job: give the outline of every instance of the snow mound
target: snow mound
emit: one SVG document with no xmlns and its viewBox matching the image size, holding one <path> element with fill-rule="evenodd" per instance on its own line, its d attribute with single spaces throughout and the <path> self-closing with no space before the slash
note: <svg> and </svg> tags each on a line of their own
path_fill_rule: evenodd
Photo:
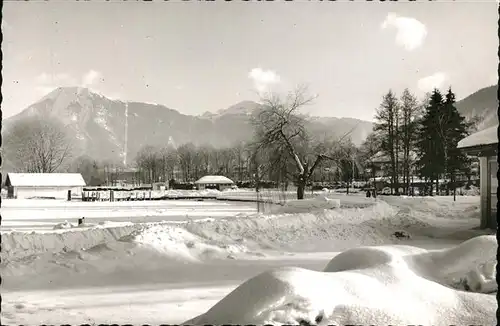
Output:
<svg viewBox="0 0 500 326">
<path fill-rule="evenodd" d="M 54 237 L 53 242 L 45 242 L 46 248 L 33 248 L 22 256 L 18 254 L 4 261 L 0 264 L 2 275 L 10 277 L 10 283 L 26 275 L 38 275 L 39 278 L 46 277 L 50 279 L 55 275 L 95 272 L 102 273 L 114 273 L 118 271 L 141 271 L 161 269 L 167 266 L 174 266 L 180 263 L 199 263 L 206 260 L 227 259 L 235 259 L 244 256 L 262 256 L 262 253 L 249 251 L 242 243 L 223 243 L 207 240 L 191 233 L 181 227 L 173 225 L 159 223 L 157 224 L 143 224 L 140 228 L 130 229 L 128 233 L 122 236 L 118 233 L 107 237 L 103 236 L 110 230 L 101 228 L 101 234 L 92 229 L 86 231 L 61 233 L 69 238 L 74 237 L 77 241 L 79 238 L 90 240 L 87 245 L 58 248 L 62 243 L 58 237 Z"/>
<path fill-rule="evenodd" d="M 325 241 L 333 251 L 343 250 L 362 244 L 371 245 L 387 243 L 388 239 L 392 239 L 390 230 L 398 230 L 401 225 L 399 221 L 393 219 L 397 211 L 384 202 L 381 201 L 372 206 L 364 208 L 356 208 L 325 210 L 317 212 L 294 214 L 282 214 L 243 216 L 237 219 L 220 219 L 198 223 L 187 223 L 183 226 L 190 232 L 204 238 L 223 242 L 230 241 L 243 241 L 250 248 L 277 249 L 294 250 L 309 245 L 317 240 Z"/>
<path fill-rule="evenodd" d="M 78 250 L 90 248 L 99 244 L 114 241 L 143 227 L 141 225 L 129 223 L 105 222 L 101 224 L 84 224 L 77 227 L 69 223 L 64 223 L 54 225 L 55 230 L 45 231 L 20 232 L 16 231 L 2 232 L 1 242 L 2 248 L 0 255 L 2 262 L 21 259 L 29 256 L 47 253 L 56 253 L 64 251 Z"/>
<path fill-rule="evenodd" d="M 141 245 L 144 248 L 150 249 L 170 258 L 194 262 L 209 259 L 217 259 L 232 258 L 236 255 L 249 252 L 243 245 L 211 242 L 201 237 L 191 233 L 183 228 L 175 226 L 162 224 L 150 227 L 131 235 L 121 239 Z"/>
<path fill-rule="evenodd" d="M 55 224 L 53 228 L 54 230 L 65 229 L 70 229 L 75 227 L 75 225 L 74 225 L 66 220 L 66 221 L 59 223 Z"/>
<path fill-rule="evenodd" d="M 440 275 L 450 271 L 455 271 L 465 264 L 455 262 L 458 256 L 469 263 L 477 259 L 476 254 L 485 249 L 489 252 L 496 251 L 496 242 L 493 236 L 474 238 L 448 251 L 438 251 L 434 252 L 407 246 L 358 248 L 344 252 L 332 259 L 323 272 L 291 267 L 277 269 L 265 272 L 243 283 L 202 315 L 183 323 L 192 325 L 215 324 L 311 324 L 319 325 L 336 324 L 399 324 L 445 325 L 456 324 L 494 324 L 496 317 L 496 298 L 492 295 L 468 292 L 455 289 L 431 276 Z"/>
<path fill-rule="evenodd" d="M 309 212 L 317 210 L 328 209 L 340 208 L 340 199 L 332 199 L 325 196 L 317 196 L 317 197 L 300 200 L 292 200 L 288 201 L 282 206 L 278 206 L 274 209 L 274 213 L 298 213 Z"/>
</svg>

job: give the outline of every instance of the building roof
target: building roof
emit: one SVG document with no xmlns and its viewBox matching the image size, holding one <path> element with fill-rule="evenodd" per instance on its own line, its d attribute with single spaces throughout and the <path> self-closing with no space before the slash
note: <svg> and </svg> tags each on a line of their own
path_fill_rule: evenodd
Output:
<svg viewBox="0 0 500 326">
<path fill-rule="evenodd" d="M 482 146 L 489 145 L 493 145 L 498 144 L 498 124 L 494 126 L 480 131 L 470 135 L 470 136 L 466 137 L 459 142 L 457 148 L 469 148 Z"/>
<path fill-rule="evenodd" d="M 389 163 L 391 160 L 389 156 L 382 151 L 380 151 L 371 157 L 370 161 L 373 163 Z M 414 151 L 410 151 L 409 154 L 409 159 L 413 161 L 414 160 L 416 160 L 417 156 L 417 155 Z M 399 156 L 399 160 L 403 162 L 404 155 L 400 151 Z"/>
<path fill-rule="evenodd" d="M 81 174 L 79 173 L 8 173 L 6 183 L 7 186 L 39 186 L 37 187 L 46 186 L 75 186 L 87 186 Z"/>
<path fill-rule="evenodd" d="M 195 184 L 234 184 L 234 182 L 230 179 L 224 176 L 214 175 L 207 175 L 209 176 L 205 176 L 196 181 Z"/>
</svg>

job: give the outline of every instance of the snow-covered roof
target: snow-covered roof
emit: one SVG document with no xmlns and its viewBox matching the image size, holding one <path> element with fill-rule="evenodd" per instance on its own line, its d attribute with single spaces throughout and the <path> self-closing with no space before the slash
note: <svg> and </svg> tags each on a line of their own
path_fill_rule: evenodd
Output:
<svg viewBox="0 0 500 326">
<path fill-rule="evenodd" d="M 375 155 L 372 156 L 371 161 L 374 163 L 385 163 L 390 162 L 390 157 L 382 151 L 380 151 L 375 154 Z M 416 152 L 412 151 L 410 151 L 409 154 L 409 158 L 410 160 L 414 160 L 418 157 L 417 156 Z M 403 153 L 399 153 L 399 159 L 402 160 L 404 159 Z"/>
<path fill-rule="evenodd" d="M 8 173 L 7 177 L 7 181 L 10 186 L 85 186 L 86 184 L 81 174 L 79 173 Z"/>
<path fill-rule="evenodd" d="M 498 144 L 498 133 L 497 135 L 498 128 L 498 124 L 494 126 L 483 130 L 482 130 L 471 135 L 461 140 L 458 144 L 458 148 L 466 148 L 480 146 Z"/>
<path fill-rule="evenodd" d="M 205 176 L 196 181 L 195 184 L 234 184 L 234 182 L 230 179 L 224 176 L 214 175 L 207 175 L 209 176 Z"/>
</svg>

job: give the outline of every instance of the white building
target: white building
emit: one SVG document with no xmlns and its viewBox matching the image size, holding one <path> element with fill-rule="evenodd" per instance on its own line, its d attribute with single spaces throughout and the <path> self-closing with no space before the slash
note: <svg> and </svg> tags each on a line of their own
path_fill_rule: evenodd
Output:
<svg viewBox="0 0 500 326">
<path fill-rule="evenodd" d="M 195 184 L 199 190 L 208 189 L 216 189 L 221 190 L 221 191 L 225 189 L 230 188 L 234 185 L 234 182 L 230 179 L 224 176 L 212 175 L 214 176 L 210 175 L 209 176 L 205 176 L 196 181 Z"/>
<path fill-rule="evenodd" d="M 71 190 L 72 195 L 80 196 L 83 188 L 86 184 L 81 174 L 77 173 L 8 173 L 5 184 L 8 192 L 7 197 L 12 198 L 24 199 L 29 198 L 48 198 L 65 199 L 67 198 L 68 190 Z"/>
<path fill-rule="evenodd" d="M 481 228 L 488 228 L 497 229 L 497 224 L 496 216 L 497 214 L 497 199 L 498 177 L 497 179 L 498 165 L 497 157 L 498 149 L 498 125 L 496 125 L 473 134 L 463 139 L 458 143 L 458 147 L 465 153 L 469 155 L 473 155 L 479 157 L 480 182 L 481 218 Z"/>
</svg>

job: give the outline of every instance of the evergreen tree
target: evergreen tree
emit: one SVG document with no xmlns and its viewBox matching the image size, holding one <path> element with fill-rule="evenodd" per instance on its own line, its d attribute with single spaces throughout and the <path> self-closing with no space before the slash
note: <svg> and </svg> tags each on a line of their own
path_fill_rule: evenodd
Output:
<svg viewBox="0 0 500 326">
<path fill-rule="evenodd" d="M 418 157 L 417 161 L 418 171 L 421 177 L 430 183 L 428 185 L 431 196 L 433 192 L 432 189 L 433 181 L 436 180 L 437 185 L 439 176 L 443 171 L 443 167 L 444 157 L 442 149 L 440 145 L 440 134 L 438 130 L 440 122 L 440 115 L 443 105 L 443 97 L 439 90 L 434 89 L 425 108 L 424 114 L 420 122 L 420 126 L 418 134 L 418 140 L 416 144 Z"/>
<path fill-rule="evenodd" d="M 399 113 L 400 107 L 397 99 L 394 93 L 390 90 L 384 97 L 375 117 L 376 121 L 374 128 L 375 132 L 380 135 L 381 147 L 382 152 L 390 158 L 389 168 L 391 177 L 391 194 L 394 189 L 396 194 L 399 194 L 399 182 L 398 178 L 399 170 L 398 164 L 399 150 L 399 129 L 398 131 Z"/>
<path fill-rule="evenodd" d="M 460 115 L 455 105 L 455 95 L 450 88 L 447 93 L 442 109 L 441 122 L 439 130 L 441 135 L 440 141 L 441 140 L 444 157 L 443 166 L 444 164 L 444 176 L 454 184 L 456 173 L 460 171 L 464 172 L 469 167 L 470 162 L 466 156 L 461 150 L 457 148 L 458 142 L 469 134 L 470 126 L 463 116 Z"/>
</svg>

